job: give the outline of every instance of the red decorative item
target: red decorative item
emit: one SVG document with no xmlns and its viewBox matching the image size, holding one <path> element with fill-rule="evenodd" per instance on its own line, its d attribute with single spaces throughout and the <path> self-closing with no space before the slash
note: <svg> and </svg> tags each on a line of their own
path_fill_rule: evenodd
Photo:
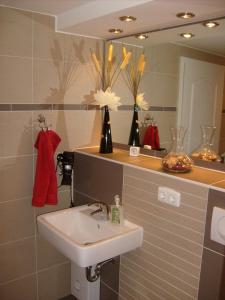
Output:
<svg viewBox="0 0 225 300">
<path fill-rule="evenodd" d="M 54 155 L 56 149 L 61 140 L 59 136 L 55 132 L 51 130 L 47 130 L 45 131 L 43 130 L 39 132 L 35 145 L 35 149 L 36 147 L 38 151 L 35 179 L 33 191 L 32 205 L 37 207 L 41 207 L 46 204 L 53 205 L 57 204 L 57 181 L 55 168 Z"/>
<path fill-rule="evenodd" d="M 160 142 L 159 138 L 158 127 L 155 125 L 149 125 L 146 131 L 143 142 L 144 145 L 150 145 L 153 151 L 154 150 L 159 150 L 160 148 Z"/>
</svg>

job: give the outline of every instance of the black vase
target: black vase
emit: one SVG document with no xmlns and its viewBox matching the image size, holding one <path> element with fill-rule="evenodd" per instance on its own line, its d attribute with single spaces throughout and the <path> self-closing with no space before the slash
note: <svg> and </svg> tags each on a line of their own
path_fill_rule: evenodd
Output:
<svg viewBox="0 0 225 300">
<path fill-rule="evenodd" d="M 140 147 L 139 127 L 138 116 L 138 107 L 135 103 L 134 105 L 133 117 L 132 122 L 131 129 L 129 139 L 128 145 L 133 146 Z"/>
<path fill-rule="evenodd" d="M 109 112 L 107 104 L 105 107 L 104 105 L 104 119 L 102 128 L 102 132 L 100 146 L 99 152 L 102 153 L 112 153 L 113 151 L 112 141 L 111 130 Z"/>
</svg>

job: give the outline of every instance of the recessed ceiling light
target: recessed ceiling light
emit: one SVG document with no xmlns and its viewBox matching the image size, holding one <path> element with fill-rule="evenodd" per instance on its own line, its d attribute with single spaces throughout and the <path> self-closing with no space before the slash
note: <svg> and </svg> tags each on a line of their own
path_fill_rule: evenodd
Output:
<svg viewBox="0 0 225 300">
<path fill-rule="evenodd" d="M 126 22 L 131 22 L 136 20 L 136 17 L 132 16 L 122 16 L 118 18 L 120 19 L 119 20 Z"/>
<path fill-rule="evenodd" d="M 182 36 L 184 38 L 189 39 L 195 36 L 193 35 L 195 34 L 189 33 L 181 33 L 180 36 Z"/>
<path fill-rule="evenodd" d="M 146 34 L 139 34 L 135 35 L 135 37 L 141 40 L 147 39 L 148 37 L 148 35 Z"/>
<path fill-rule="evenodd" d="M 118 34 L 123 32 L 123 30 L 118 28 L 112 28 L 108 30 L 110 33 Z"/>
<path fill-rule="evenodd" d="M 176 16 L 179 18 L 186 19 L 190 19 L 196 16 L 195 15 L 193 12 L 179 12 L 181 13 L 177 13 Z"/>
<path fill-rule="evenodd" d="M 219 23 L 214 21 L 207 21 L 202 23 L 203 25 L 204 26 L 209 28 L 213 28 L 219 26 Z"/>
</svg>

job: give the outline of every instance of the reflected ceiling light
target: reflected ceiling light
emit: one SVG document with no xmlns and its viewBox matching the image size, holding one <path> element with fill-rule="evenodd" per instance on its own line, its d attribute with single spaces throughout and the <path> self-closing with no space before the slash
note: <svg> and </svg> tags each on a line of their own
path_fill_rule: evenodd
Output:
<svg viewBox="0 0 225 300">
<path fill-rule="evenodd" d="M 190 19 L 196 16 L 195 15 L 193 12 L 179 12 L 181 13 L 177 13 L 176 16 L 179 18 L 186 19 Z"/>
<path fill-rule="evenodd" d="M 131 22 L 136 20 L 136 17 L 132 16 L 122 16 L 118 18 L 120 19 L 119 20 L 126 22 Z"/>
<path fill-rule="evenodd" d="M 194 35 L 193 33 L 181 33 L 180 36 L 182 36 L 184 38 L 189 39 L 195 36 Z"/>
<path fill-rule="evenodd" d="M 135 37 L 141 40 L 144 40 L 148 38 L 148 35 L 146 34 L 139 34 L 135 35 Z"/>
<path fill-rule="evenodd" d="M 110 33 L 118 34 L 123 32 L 123 30 L 118 28 L 112 28 L 108 30 Z"/>
<path fill-rule="evenodd" d="M 213 28 L 219 26 L 219 23 L 214 21 L 205 21 L 207 22 L 203 22 L 202 25 L 208 28 Z"/>
</svg>

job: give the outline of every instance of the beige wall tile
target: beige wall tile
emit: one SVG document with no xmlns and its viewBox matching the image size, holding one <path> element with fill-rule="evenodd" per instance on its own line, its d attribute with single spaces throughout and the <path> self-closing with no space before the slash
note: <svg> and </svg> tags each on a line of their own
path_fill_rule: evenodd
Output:
<svg viewBox="0 0 225 300">
<path fill-rule="evenodd" d="M 0 296 L 1 300 L 28 300 L 37 300 L 37 282 L 35 274 L 30 276 L 26 277 L 0 286 Z"/>
<path fill-rule="evenodd" d="M 157 73 L 151 72 L 146 72 L 142 82 L 141 83 L 141 88 L 145 93 L 145 98 L 149 101 L 150 105 L 155 106 L 175 106 L 175 108 L 177 104 L 178 82 L 178 77 L 170 74 Z"/>
<path fill-rule="evenodd" d="M 156 276 L 160 278 L 162 288 L 165 280 L 167 282 L 171 285 L 174 285 L 174 287 L 181 290 L 185 295 L 185 293 L 189 295 L 189 298 L 192 298 L 196 299 L 192 296 L 196 297 L 197 289 L 186 282 L 163 269 L 160 268 L 150 261 L 143 257 L 139 255 L 135 255 L 135 252 L 130 252 L 125 255 L 128 259 L 133 261 L 133 262 L 146 270 L 148 270 Z M 196 284 L 198 282 L 197 278 L 196 280 Z"/>
<path fill-rule="evenodd" d="M 81 36 L 78 36 L 66 34 L 64 36 L 64 59 L 68 61 L 74 60 L 78 62 L 83 65 L 88 64 L 92 64 L 92 61 L 90 49 L 94 52 L 95 52 L 98 58 L 101 59 L 102 57 L 103 41 L 99 39 L 90 38 Z"/>
<path fill-rule="evenodd" d="M 131 278 L 135 278 L 134 276 L 144 283 L 145 281 L 145 286 L 152 287 L 156 289 L 159 294 L 164 292 L 164 296 L 166 300 L 183 299 L 181 300 L 185 299 L 185 295 L 189 300 L 190 298 L 191 297 L 186 295 L 185 294 L 182 290 L 178 289 L 174 286 L 165 280 L 162 285 L 161 279 L 151 272 L 151 269 L 145 269 L 138 265 L 137 265 L 130 260 L 124 256 L 122 258 L 122 264 L 121 271 L 123 271 L 128 277 L 130 273 Z"/>
<path fill-rule="evenodd" d="M 63 263 L 69 260 L 64 256 L 54 247 L 45 239 L 39 234 L 37 236 L 37 245 L 36 243 L 37 251 L 37 270 L 41 270 L 46 268 L 54 266 L 54 265 Z"/>
<path fill-rule="evenodd" d="M 33 161 L 32 156 L 25 156 L 27 157 L 5 158 L 0 158 L 0 189 L 1 191 L 0 202 L 11 200 L 18 199 L 31 196 L 33 187 L 33 176 L 32 178 L 33 170 Z"/>
<path fill-rule="evenodd" d="M 33 73 L 34 79 L 34 103 L 64 103 L 64 97 L 65 91 L 60 84 L 60 76 L 62 76 L 62 71 L 63 65 L 62 61 L 57 60 L 55 61 L 50 59 L 48 60 L 38 59 L 34 59 Z"/>
<path fill-rule="evenodd" d="M 156 247 L 161 249 L 165 249 L 165 250 L 173 255 L 178 257 L 196 266 L 200 266 L 201 262 L 201 253 L 197 253 L 189 251 L 189 249 L 184 248 L 178 244 L 174 243 L 173 239 L 166 239 L 159 236 L 153 232 L 152 234 L 150 231 L 147 233 L 145 232 L 148 241 Z"/>
<path fill-rule="evenodd" d="M 144 284 L 140 283 L 141 282 L 135 280 L 129 276 L 125 276 L 127 275 L 121 271 L 120 275 L 121 281 L 122 282 L 126 282 L 126 286 L 127 285 L 130 287 L 129 291 L 134 297 L 135 295 L 135 299 L 139 299 L 148 300 L 148 299 L 161 300 L 162 298 L 156 293 L 151 289 L 147 289 Z"/>
<path fill-rule="evenodd" d="M 169 300 L 182 299 L 194 299 L 190 296 L 186 295 L 180 291 L 172 288 L 169 284 L 165 283 L 166 287 L 160 285 L 156 285 L 154 281 L 154 276 L 152 279 L 152 276 L 148 274 L 137 272 L 129 268 L 124 267 L 121 271 L 122 276 L 122 280 L 126 281 L 127 286 L 129 283 L 130 287 L 130 290 L 134 289 L 139 294 L 137 299 L 142 299 L 142 292 L 146 295 L 147 299 L 149 299 L 148 297 L 152 297 L 150 299 L 164 299 Z M 176 296 L 178 296 L 181 298 L 176 298 Z M 145 276 L 142 275 L 145 274 Z M 144 287 L 141 286 L 143 285 Z"/>
<path fill-rule="evenodd" d="M 62 60 L 63 58 L 63 49 L 64 35 L 60 33 L 56 33 L 55 30 L 55 18 L 52 16 L 44 15 L 36 13 L 34 13 L 33 16 L 33 22 L 34 20 L 33 29 L 33 34 L 34 52 L 33 54 L 35 58 L 40 58 L 58 60 Z"/>
<path fill-rule="evenodd" d="M 127 144 L 128 142 L 129 137 L 131 128 L 132 116 L 133 112 L 131 111 L 110 111 L 110 118 L 111 124 L 112 138 L 113 142 L 124 143 L 122 144 Z"/>
<path fill-rule="evenodd" d="M 0 103 L 32 103 L 32 60 L 29 58 L 10 57 L 0 56 Z"/>
<path fill-rule="evenodd" d="M 34 226 L 35 228 L 34 219 L 34 210 L 31 204 L 31 199 L 29 198 L 24 199 L 12 201 L 0 203 L 0 244 L 3 243 L 28 237 L 34 234 Z"/>
<path fill-rule="evenodd" d="M 199 186 L 188 182 L 178 182 L 175 178 L 160 176 L 160 175 L 124 166 L 123 205 L 127 218 L 137 224 L 143 227 L 144 231 L 144 241 L 142 247 L 125 255 L 121 262 L 120 285 L 128 294 L 134 288 L 138 294 L 137 299 L 141 298 L 143 291 L 145 291 L 145 297 L 150 292 L 155 291 L 156 295 L 152 296 L 154 300 L 158 297 L 169 300 L 180 299 L 192 300 L 197 298 L 204 238 L 205 221 L 207 204 L 208 188 Z M 157 198 L 158 188 L 159 185 L 169 187 L 181 192 L 181 206 L 177 208 L 159 202 Z M 142 284 L 144 288 L 140 288 Z"/>
<path fill-rule="evenodd" d="M 44 112 L 48 122 L 52 124 L 52 129 L 60 136 L 62 140 L 57 149 L 58 152 L 63 151 L 73 151 L 77 147 L 95 145 L 100 143 L 101 122 L 101 111 L 55 111 L 53 112 Z"/>
<path fill-rule="evenodd" d="M 140 178 L 129 176 L 124 176 L 124 183 L 125 187 L 126 185 L 137 188 L 141 190 L 149 191 L 150 192 L 156 194 L 158 193 L 158 189 L 159 185 L 156 184 L 147 180 L 144 178 Z M 207 204 L 207 203 L 206 199 L 199 197 L 193 196 L 192 194 L 184 193 L 182 191 L 181 195 L 182 199 L 182 204 L 186 205 L 200 209 L 206 210 Z"/>
<path fill-rule="evenodd" d="M 120 97 L 120 102 L 124 105 L 133 105 L 134 103 L 133 95 L 132 94 L 128 88 L 125 81 L 122 76 L 121 74 L 120 76 L 116 82 L 113 88 L 113 90 L 116 94 L 116 95 Z"/>
<path fill-rule="evenodd" d="M 181 181 L 178 182 L 177 179 L 172 176 L 162 176 L 159 174 L 153 174 L 153 173 L 142 170 L 140 170 L 133 168 L 125 166 L 124 169 L 125 172 L 124 175 L 133 176 L 133 177 L 142 178 L 149 181 L 162 186 L 164 185 L 171 188 L 177 189 L 182 192 L 192 194 L 199 197 L 206 198 L 208 197 L 208 188 L 203 186 L 198 185 L 193 183 Z"/>
<path fill-rule="evenodd" d="M 147 213 L 143 210 L 139 210 L 135 208 L 130 208 L 132 207 L 125 204 L 124 207 L 128 219 L 138 224 L 144 228 L 146 237 L 148 236 L 147 241 L 151 242 L 152 238 L 152 235 L 161 239 L 168 243 L 172 243 L 176 246 L 187 250 L 192 253 L 196 255 L 201 256 L 202 250 L 202 245 L 198 242 L 204 238 L 199 237 L 199 235 L 191 232 L 189 232 L 189 237 L 192 233 L 193 239 L 191 240 L 186 237 L 188 231 L 181 228 L 177 230 L 179 234 L 184 233 L 184 237 L 170 231 L 165 228 L 166 222 L 162 222 L 164 226 L 156 225 L 157 223 L 160 224 L 160 218 L 154 218 L 154 216 Z M 136 213 L 134 213 L 135 209 L 136 209 Z M 195 243 L 197 239 L 198 243 Z M 150 220 L 149 222 L 146 220 Z M 179 227 L 179 225 L 176 226 Z"/>
<path fill-rule="evenodd" d="M 158 201 L 158 195 L 149 191 L 149 190 L 145 191 L 131 186 L 124 185 L 124 195 L 126 198 L 126 203 L 130 204 L 137 207 L 137 200 L 140 201 L 139 204 L 141 208 L 153 214 L 156 214 L 160 212 L 162 218 L 165 214 L 171 214 L 171 221 L 174 219 L 174 223 L 178 222 L 180 224 L 186 225 L 189 220 L 183 222 L 182 217 L 186 219 L 191 219 L 189 223 L 197 221 L 197 222 L 204 223 L 205 219 L 205 215 L 207 213 L 203 210 L 196 209 L 195 207 L 191 207 L 184 204 L 181 196 L 181 202 L 180 207 L 173 207 L 165 203 Z M 195 231 L 202 226 L 197 225 Z M 167 220 L 170 220 L 169 216 Z M 204 225 L 203 228 L 204 230 Z"/>
<path fill-rule="evenodd" d="M 7 156 L 11 156 L 22 155 L 33 154 L 32 128 L 32 112 L 0 112 L 0 157 Z"/>
<path fill-rule="evenodd" d="M 75 149 L 77 147 L 83 146 L 98 145 L 100 141 L 101 123 L 101 111 L 66 111 L 62 112 L 58 112 L 55 116 L 56 117 L 55 121 L 56 126 L 55 128 L 58 133 L 63 140 L 59 146 L 58 151 L 66 150 L 70 151 Z"/>
<path fill-rule="evenodd" d="M 60 103 L 90 103 L 94 102 L 93 93 L 97 88 L 98 76 L 94 70 L 93 64 L 90 60 L 90 48 L 101 48 L 98 40 L 79 38 L 81 37 L 75 37 L 64 35 L 63 39 L 52 42 L 53 46 L 46 46 L 52 48 L 48 51 L 53 52 L 51 55 L 33 55 L 37 58 L 48 58 L 48 60 L 35 59 L 34 64 L 34 96 L 35 102 Z M 65 62 L 61 62 L 63 58 Z M 52 80 L 49 82 L 49 77 Z"/>
<path fill-rule="evenodd" d="M 0 55 L 9 55 L 27 57 L 32 57 L 32 14 L 28 12 L 13 9 L 6 7 L 0 7 L 0 37 L 1 35 L 0 44 Z"/>
<path fill-rule="evenodd" d="M 199 278 L 200 272 L 200 266 L 194 266 L 188 262 L 183 261 L 185 260 L 180 259 L 177 257 L 172 256 L 163 249 L 160 249 L 156 248 L 149 243 L 144 241 L 142 249 L 138 250 L 138 253 L 144 258 L 148 259 L 152 263 L 162 269 L 169 272 L 172 275 L 177 276 L 182 280 L 192 285 L 193 286 L 198 287 L 198 282 L 195 278 Z"/>
<path fill-rule="evenodd" d="M 176 126 L 176 112 L 172 111 L 164 111 L 162 112 L 155 112 L 154 114 L 152 113 L 153 116 L 158 126 L 159 136 L 160 142 L 160 146 L 165 148 L 169 151 L 170 150 L 172 141 L 171 140 L 171 135 L 170 128 Z"/>
<path fill-rule="evenodd" d="M 70 294 L 70 264 L 62 264 L 64 265 L 59 265 L 54 267 L 38 273 L 38 288 L 39 300 L 54 300 L 62 298 Z"/>
<path fill-rule="evenodd" d="M 66 68 L 67 70 L 71 68 L 72 66 L 73 70 L 73 75 L 71 78 L 71 82 L 70 86 L 66 90 L 65 96 L 64 99 L 64 103 L 78 103 L 76 104 L 83 103 L 92 104 L 94 100 L 93 94 L 98 87 L 96 81 L 98 77 L 96 76 L 98 75 L 93 74 L 93 67 L 91 63 L 84 64 L 82 65 L 79 61 L 73 62 L 75 61 L 66 63 Z"/>
<path fill-rule="evenodd" d="M 145 227 L 151 229 L 152 232 L 151 225 L 157 232 L 157 228 L 175 235 L 179 235 L 184 238 L 199 244 L 202 244 L 203 240 L 204 230 L 204 225 L 200 224 L 193 219 L 190 220 L 184 216 L 180 216 L 172 214 L 168 211 L 167 212 L 163 210 L 159 209 L 153 209 L 151 212 L 152 206 L 142 206 L 142 203 L 137 200 L 132 203 L 127 204 L 125 200 L 124 209 L 125 207 L 125 213 L 128 217 L 133 216 L 140 219 L 144 222 L 146 222 Z M 134 204 L 139 202 L 140 209 Z M 191 226 L 187 226 L 193 222 L 195 223 Z M 126 201 L 128 198 L 126 196 Z M 135 210 L 137 211 L 135 215 Z M 184 220 L 182 224 L 182 219 Z"/>
<path fill-rule="evenodd" d="M 35 249 L 34 238 L 30 238 L 11 243 L 8 243 L 0 246 L 0 270 L 1 268 L 0 277 L 0 284 L 26 275 L 31 274 L 35 272 Z"/>
<path fill-rule="evenodd" d="M 149 47 L 146 53 L 149 63 L 147 63 L 147 71 L 151 70 L 153 72 L 175 75 L 177 75 L 179 70 L 179 62 L 178 58 L 179 54 L 179 48 L 175 45 L 168 43 L 165 44 L 155 45 L 153 47 Z"/>
<path fill-rule="evenodd" d="M 57 211 L 57 210 L 69 208 L 70 202 L 70 193 L 69 189 L 60 191 L 61 188 L 59 188 L 58 193 L 58 204 L 56 205 L 47 205 L 43 207 L 36 207 L 35 210 L 35 215 L 37 216 L 41 214 L 47 213 L 53 211 Z"/>
<path fill-rule="evenodd" d="M 119 296 L 119 300 L 137 300 L 137 298 L 133 298 L 136 296 L 134 295 L 132 294 L 134 293 L 129 294 L 127 290 L 128 288 L 129 290 L 129 286 L 128 286 L 122 281 L 121 280 L 120 289 Z M 123 288 L 124 283 L 126 285 L 126 289 Z"/>
</svg>

